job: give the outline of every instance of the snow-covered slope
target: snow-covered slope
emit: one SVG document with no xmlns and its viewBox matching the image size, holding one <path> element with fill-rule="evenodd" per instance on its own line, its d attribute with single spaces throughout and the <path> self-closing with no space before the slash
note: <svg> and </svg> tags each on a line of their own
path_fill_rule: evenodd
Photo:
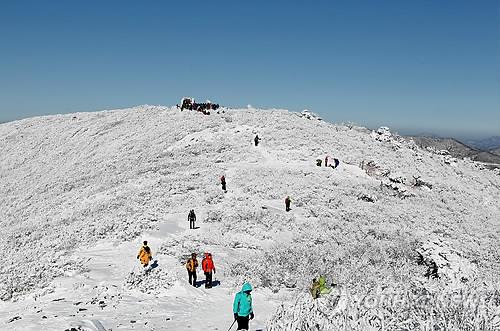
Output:
<svg viewBox="0 0 500 331">
<path fill-rule="evenodd" d="M 0 277 L 0 324 L 11 330 L 54 330 L 75 327 L 87 330 L 112 329 L 158 330 L 166 327 L 177 330 L 227 329 L 232 321 L 231 303 L 233 295 L 246 279 L 255 286 L 254 301 L 256 316 L 251 329 L 277 328 L 286 311 L 305 306 L 294 302 L 320 272 L 351 292 L 359 295 L 386 288 L 407 289 L 436 288 L 499 289 L 500 173 L 484 169 L 479 165 L 422 150 L 412 143 L 386 133 L 383 140 L 363 128 L 333 124 L 283 110 L 230 110 L 209 116 L 160 106 L 141 106 L 130 109 L 33 118 L 0 125 L 0 246 L 1 252 Z M 210 290 L 189 288 L 183 264 L 191 252 L 213 251 L 219 285 Z M 142 277 L 135 256 L 142 240 L 149 240 L 159 267 Z M 314 161 L 327 155 L 340 160 L 339 168 L 317 167 Z M 200 229 L 188 230 L 187 212 L 195 208 Z M 290 194 L 293 210 L 285 213 L 283 199 Z M 219 185 L 219 176 L 226 176 L 228 192 L 224 194 Z M 434 262 L 439 281 L 426 277 Z M 255 133 L 263 139 L 257 148 L 252 144 Z M 485 317 L 491 322 L 496 314 L 492 309 Z M 293 303 L 273 315 L 274 308 Z"/>
</svg>

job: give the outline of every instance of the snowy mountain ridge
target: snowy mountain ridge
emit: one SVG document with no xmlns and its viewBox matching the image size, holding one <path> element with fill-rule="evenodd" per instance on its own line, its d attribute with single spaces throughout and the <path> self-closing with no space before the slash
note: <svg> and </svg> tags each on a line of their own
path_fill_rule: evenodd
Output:
<svg viewBox="0 0 500 331">
<path fill-rule="evenodd" d="M 176 330 L 227 329 L 231 322 L 232 296 L 245 280 L 253 282 L 256 316 L 252 329 L 279 329 L 287 310 L 274 309 L 298 299 L 298 312 L 308 312 L 309 298 L 302 297 L 313 277 L 323 273 L 350 293 L 369 293 L 388 286 L 399 291 L 456 289 L 488 291 L 498 289 L 500 238 L 500 174 L 471 161 L 455 159 L 422 149 L 385 129 L 372 133 L 364 128 L 327 123 L 310 112 L 299 114 L 281 110 L 243 109 L 208 115 L 166 107 L 145 105 L 128 109 L 41 117 L 0 124 L 0 205 L 1 235 L 0 248 L 4 253 L 0 271 L 0 321 L 11 330 L 98 329 L 157 330 L 167 326 Z M 213 252 L 220 284 L 210 290 L 189 288 L 183 263 L 192 252 Z M 159 266 L 142 279 L 135 256 L 142 240 L 149 240 Z M 316 167 L 316 159 L 339 158 L 339 168 Z M 199 230 L 187 230 L 187 212 L 196 209 Z M 492 307 L 482 315 L 489 324 L 496 323 L 497 313 Z M 228 193 L 223 193 L 218 182 L 221 175 L 227 177 Z M 290 194 L 293 210 L 284 212 L 283 199 Z M 367 321 L 357 319 L 352 328 L 366 329 Z M 253 146 L 253 138 L 257 133 L 262 140 L 259 146 Z M 410 319 L 407 326 L 415 327 L 420 321 Z M 342 310 L 345 317 L 353 310 Z"/>
</svg>

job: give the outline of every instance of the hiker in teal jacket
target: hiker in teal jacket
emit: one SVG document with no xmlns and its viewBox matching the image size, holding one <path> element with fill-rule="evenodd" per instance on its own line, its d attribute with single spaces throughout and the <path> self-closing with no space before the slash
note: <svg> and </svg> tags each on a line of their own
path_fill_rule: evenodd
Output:
<svg viewBox="0 0 500 331">
<path fill-rule="evenodd" d="M 243 285 L 242 290 L 235 295 L 233 306 L 233 311 L 235 320 L 237 320 L 238 326 L 237 330 L 249 330 L 249 320 L 253 319 L 254 315 L 252 305 L 252 299 L 251 295 L 252 287 L 248 282 Z"/>
</svg>

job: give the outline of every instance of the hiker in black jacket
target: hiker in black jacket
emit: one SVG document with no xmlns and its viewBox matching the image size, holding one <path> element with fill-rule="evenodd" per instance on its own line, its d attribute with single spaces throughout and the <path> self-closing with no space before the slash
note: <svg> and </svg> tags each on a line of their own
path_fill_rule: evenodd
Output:
<svg viewBox="0 0 500 331">
<path fill-rule="evenodd" d="M 190 229 L 195 229 L 196 213 L 195 215 L 194 209 L 191 209 L 188 215 L 188 220 L 190 223 Z"/>
<path fill-rule="evenodd" d="M 258 146 L 258 144 L 260 140 L 259 136 L 257 134 L 254 139 L 255 146 Z"/>
</svg>

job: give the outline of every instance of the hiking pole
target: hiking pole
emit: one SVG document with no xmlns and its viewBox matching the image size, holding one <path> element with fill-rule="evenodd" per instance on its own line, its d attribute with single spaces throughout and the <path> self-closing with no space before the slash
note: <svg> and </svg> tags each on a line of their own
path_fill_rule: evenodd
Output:
<svg viewBox="0 0 500 331">
<path fill-rule="evenodd" d="M 235 324 L 236 320 L 235 318 L 234 320 L 230 327 L 227 331 L 230 331 L 234 324 Z"/>
</svg>

